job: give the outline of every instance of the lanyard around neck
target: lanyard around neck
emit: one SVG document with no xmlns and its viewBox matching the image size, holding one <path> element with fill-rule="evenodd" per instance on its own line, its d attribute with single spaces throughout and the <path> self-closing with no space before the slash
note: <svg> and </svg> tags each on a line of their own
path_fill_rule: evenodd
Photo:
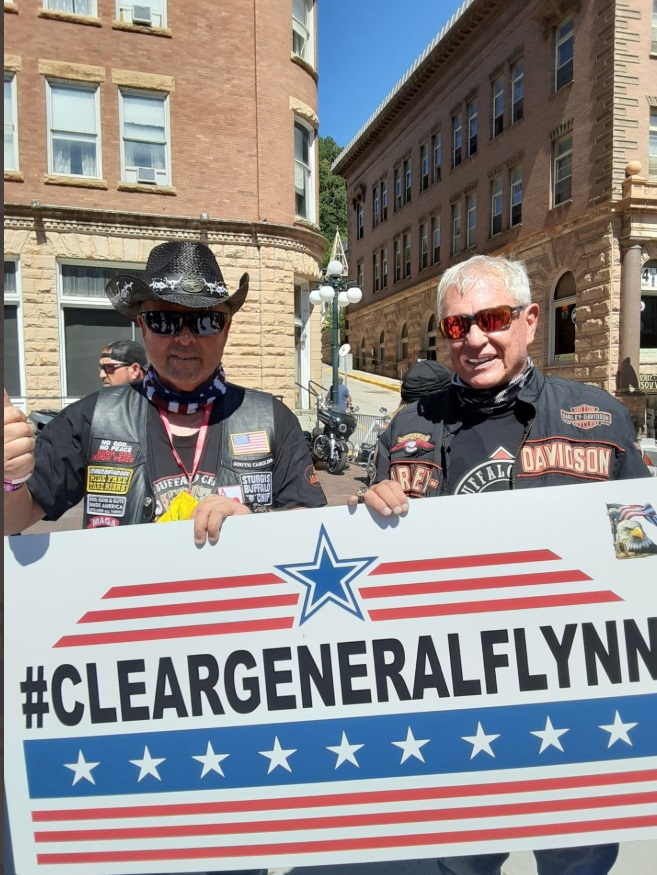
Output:
<svg viewBox="0 0 657 875">
<path fill-rule="evenodd" d="M 212 407 L 212 401 L 205 408 L 202 423 L 198 433 L 194 455 L 192 471 L 188 471 L 175 447 L 168 415 L 168 412 L 158 407 L 159 414 L 164 426 L 171 448 L 174 459 L 187 478 L 190 490 L 192 486 L 193 480 L 198 468 L 207 435 L 209 421 Z"/>
</svg>

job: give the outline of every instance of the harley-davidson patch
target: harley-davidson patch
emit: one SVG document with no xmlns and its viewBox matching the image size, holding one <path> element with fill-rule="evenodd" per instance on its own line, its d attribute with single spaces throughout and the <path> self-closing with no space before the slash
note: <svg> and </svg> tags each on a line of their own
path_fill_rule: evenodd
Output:
<svg viewBox="0 0 657 875">
<path fill-rule="evenodd" d="M 606 426 L 611 426 L 612 422 L 612 414 L 606 411 L 600 411 L 600 409 L 590 405 L 582 404 L 570 408 L 568 411 L 561 409 L 560 413 L 562 421 L 565 423 L 581 429 L 588 430 L 601 425 Z"/>
<path fill-rule="evenodd" d="M 436 444 L 430 443 L 430 434 L 416 433 L 410 433 L 400 437 L 397 443 L 390 449 L 390 454 L 402 450 L 409 455 L 415 454 L 418 450 L 433 450 Z"/>
</svg>

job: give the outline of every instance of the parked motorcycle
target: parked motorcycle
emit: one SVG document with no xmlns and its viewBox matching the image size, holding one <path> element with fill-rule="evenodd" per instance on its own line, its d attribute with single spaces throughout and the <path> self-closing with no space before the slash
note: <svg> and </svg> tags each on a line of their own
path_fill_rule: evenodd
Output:
<svg viewBox="0 0 657 875">
<path fill-rule="evenodd" d="M 366 476 L 366 480 L 368 487 L 373 481 L 375 472 L 374 457 L 378 436 L 383 432 L 390 422 L 390 417 L 386 407 L 380 407 L 379 412 L 380 416 L 373 421 L 364 439 L 360 444 L 356 458 L 355 463 L 362 466 L 365 470 Z"/>
<path fill-rule="evenodd" d="M 304 434 L 314 463 L 321 462 L 325 464 L 329 473 L 338 474 L 344 470 L 348 462 L 350 447 L 349 439 L 357 427 L 357 421 L 354 414 L 357 408 L 352 408 L 352 412 L 342 412 L 325 404 L 321 396 L 313 392 L 317 400 L 317 424 L 311 433 L 305 430 Z"/>
</svg>

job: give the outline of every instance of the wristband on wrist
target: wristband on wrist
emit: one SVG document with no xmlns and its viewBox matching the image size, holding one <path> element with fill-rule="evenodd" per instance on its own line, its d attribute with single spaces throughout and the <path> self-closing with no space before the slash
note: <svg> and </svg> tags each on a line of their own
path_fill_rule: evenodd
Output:
<svg viewBox="0 0 657 875">
<path fill-rule="evenodd" d="M 19 482 L 4 480 L 4 492 L 15 492 L 22 488 L 26 481 L 27 480 L 23 480 Z"/>
</svg>

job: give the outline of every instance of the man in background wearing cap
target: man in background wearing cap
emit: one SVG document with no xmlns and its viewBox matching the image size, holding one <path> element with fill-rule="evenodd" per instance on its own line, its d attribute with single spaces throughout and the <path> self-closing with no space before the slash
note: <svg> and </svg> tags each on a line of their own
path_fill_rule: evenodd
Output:
<svg viewBox="0 0 657 875">
<path fill-rule="evenodd" d="M 144 348 L 139 344 L 130 340 L 117 340 L 105 346 L 101 352 L 99 363 L 99 372 L 101 381 L 104 386 L 117 386 L 143 379 L 145 375 L 148 363 Z"/>
<path fill-rule="evenodd" d="M 221 362 L 233 315 L 240 309 L 248 293 L 248 273 L 242 276 L 237 290 L 230 295 L 212 251 L 205 244 L 171 241 L 152 249 L 143 278 L 118 275 L 107 284 L 107 294 L 116 310 L 140 326 L 150 365 L 143 381 L 105 388 L 65 408 L 41 433 L 36 446 L 24 413 L 12 407 L 5 391 L 5 534 L 17 534 L 45 517 L 54 521 L 84 498 L 84 527 L 91 528 L 151 522 L 166 514 L 175 501 L 177 507 L 193 507 L 194 538 L 197 545 L 216 541 L 225 517 L 279 509 L 325 506 L 326 499 L 318 483 L 299 423 L 290 410 L 273 396 L 227 383 Z M 117 467 L 124 471 L 125 490 L 117 492 Z M 92 490 L 87 491 L 88 473 L 93 473 Z"/>
</svg>

